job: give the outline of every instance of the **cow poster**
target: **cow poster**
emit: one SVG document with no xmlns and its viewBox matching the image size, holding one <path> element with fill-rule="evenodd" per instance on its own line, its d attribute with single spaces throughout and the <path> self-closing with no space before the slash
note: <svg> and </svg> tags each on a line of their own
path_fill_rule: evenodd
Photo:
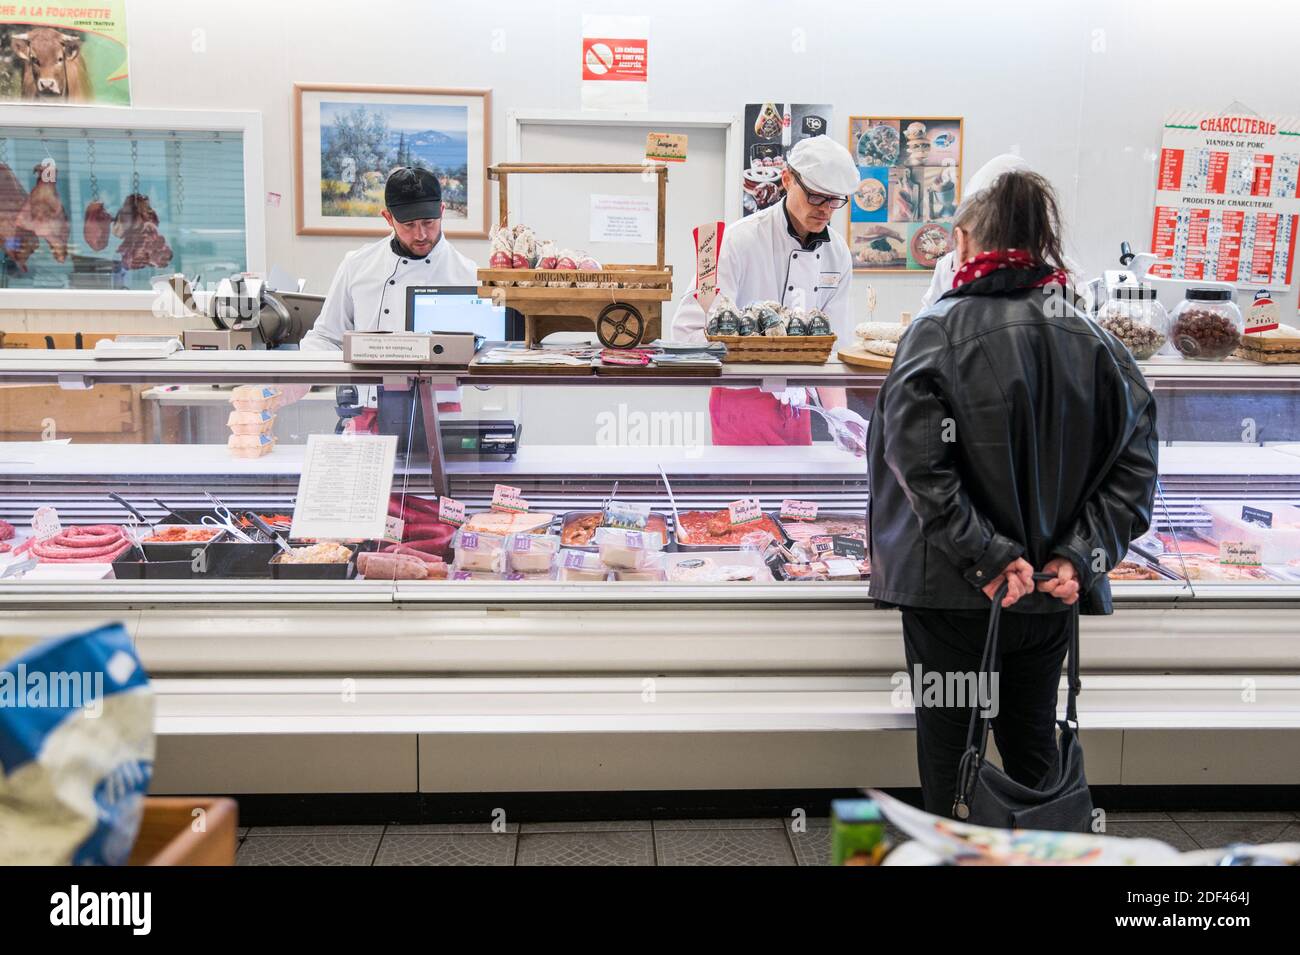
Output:
<svg viewBox="0 0 1300 955">
<path fill-rule="evenodd" d="M 46 105 L 99 105 L 130 106 L 125 0 L 108 0 L 99 4 L 71 7 L 59 5 L 0 3 L 0 102 Z"/>
</svg>

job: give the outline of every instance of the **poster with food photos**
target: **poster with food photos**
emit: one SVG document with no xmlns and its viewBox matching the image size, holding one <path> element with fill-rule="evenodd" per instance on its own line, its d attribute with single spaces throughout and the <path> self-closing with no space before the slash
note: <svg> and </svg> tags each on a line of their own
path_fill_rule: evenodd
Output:
<svg viewBox="0 0 1300 955">
<path fill-rule="evenodd" d="M 1162 147 L 1158 165 L 1151 250 L 1173 264 L 1153 267 L 1152 275 L 1188 280 L 1212 279 L 1240 285 L 1282 290 L 1291 284 L 1300 202 L 1300 121 L 1295 118 L 1186 111 L 1171 114 L 1164 125 Z"/>
<path fill-rule="evenodd" d="M 855 271 L 901 271 L 932 270 L 940 258 L 952 248 L 952 223 L 960 197 L 964 121 L 956 117 L 877 117 L 855 116 L 849 118 L 848 147 L 859 169 L 859 185 L 849 204 L 848 241 Z"/>
<path fill-rule="evenodd" d="M 830 135 L 833 108 L 827 104 L 768 103 L 749 104 L 745 107 L 744 146 L 742 161 L 742 215 L 747 216 L 776 204 L 785 195 L 780 176 L 785 168 L 785 158 L 791 148 L 801 140 L 819 135 Z"/>
</svg>

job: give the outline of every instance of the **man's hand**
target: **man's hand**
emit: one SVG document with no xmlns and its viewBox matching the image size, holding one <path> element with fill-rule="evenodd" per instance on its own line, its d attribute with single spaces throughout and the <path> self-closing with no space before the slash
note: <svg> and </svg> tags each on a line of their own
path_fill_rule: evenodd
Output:
<svg viewBox="0 0 1300 955">
<path fill-rule="evenodd" d="M 1001 605 L 1004 608 L 1010 607 L 1022 597 L 1033 591 L 1033 567 L 1022 558 L 1017 558 L 1005 567 L 1003 571 L 981 590 L 992 601 L 1004 580 L 1009 587 Z"/>
<path fill-rule="evenodd" d="M 1058 557 L 1049 561 L 1044 567 L 1044 572 L 1055 575 L 1052 579 L 1039 582 L 1037 589 L 1058 599 L 1068 606 L 1073 605 L 1079 598 L 1079 586 L 1076 569 L 1069 559 Z"/>
</svg>

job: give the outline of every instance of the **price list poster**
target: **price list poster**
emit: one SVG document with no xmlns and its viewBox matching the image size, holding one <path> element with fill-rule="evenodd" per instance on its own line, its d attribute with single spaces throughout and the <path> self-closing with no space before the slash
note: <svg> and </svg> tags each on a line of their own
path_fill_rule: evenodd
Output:
<svg viewBox="0 0 1300 955">
<path fill-rule="evenodd" d="M 1211 114 L 1186 111 L 1172 114 L 1165 123 L 1158 172 L 1151 251 L 1174 264 L 1153 268 L 1153 275 L 1184 280 L 1208 279 L 1281 290 L 1291 285 L 1300 202 L 1300 121 L 1293 117 L 1269 118 L 1252 115 Z"/>
</svg>

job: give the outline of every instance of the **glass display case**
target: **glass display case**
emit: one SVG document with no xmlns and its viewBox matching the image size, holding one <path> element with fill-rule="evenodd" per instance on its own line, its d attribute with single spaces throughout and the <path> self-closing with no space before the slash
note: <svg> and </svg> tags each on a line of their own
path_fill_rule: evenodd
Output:
<svg viewBox="0 0 1300 955">
<path fill-rule="evenodd" d="M 0 352 L 0 533 L 13 528 L 0 559 L 1 634 L 61 633 L 109 619 L 124 621 L 159 686 L 159 735 L 180 768 L 160 792 L 210 786 L 204 760 L 235 751 L 259 769 L 245 791 L 362 791 L 373 782 L 357 769 L 382 751 L 414 775 L 418 745 L 420 788 L 511 788 L 516 779 L 458 739 L 490 732 L 500 745 L 520 746 L 539 733 L 575 733 L 613 766 L 626 763 L 626 732 L 670 733 L 682 786 L 851 785 L 855 763 L 845 748 L 864 731 L 908 729 L 912 712 L 894 699 L 904 660 L 899 614 L 873 606 L 859 540 L 868 490 L 865 462 L 819 422 L 807 447 L 720 447 L 712 445 L 708 401 L 713 387 L 846 389 L 848 404 L 868 417 L 883 375 L 840 366 L 725 365 L 721 378 L 562 376 L 350 365 L 333 356 L 287 351 L 178 353 L 166 359 L 103 361 L 82 352 Z M 1118 738 L 1125 737 L 1124 778 L 1186 780 L 1184 760 L 1162 758 L 1172 730 L 1222 731 L 1225 753 L 1242 728 L 1263 733 L 1296 726 L 1300 537 L 1300 367 L 1156 359 L 1142 365 L 1160 400 L 1161 486 L 1154 526 L 1113 574 L 1116 615 L 1082 618 L 1083 716 L 1091 733 L 1090 775 L 1120 782 Z M 373 425 L 398 443 L 388 511 L 407 521 L 391 540 L 348 540 L 336 555 L 284 567 L 277 543 L 241 518 L 256 513 L 273 531 L 293 514 L 309 438 Z M 322 762 L 291 783 L 249 735 L 289 738 Z M 914 758 L 883 738 L 872 750 L 888 784 L 909 785 Z M 34 516 L 52 507 L 64 532 L 39 550 L 50 558 L 30 566 Z M 764 757 L 729 775 L 718 747 L 762 738 Z M 499 484 L 518 489 L 528 505 L 523 513 L 491 508 Z M 461 503 L 468 523 L 458 530 L 442 520 L 443 497 Z M 758 519 L 733 527 L 729 505 L 755 500 Z M 339 697 L 339 682 L 365 681 L 365 694 Z M 598 787 L 578 769 L 559 788 Z M 459 782 L 443 778 L 447 763 L 474 767 Z M 789 732 L 807 733 L 803 749 L 781 742 Z M 631 786 L 639 770 L 626 765 L 616 785 Z M 794 500 L 817 511 L 793 518 Z"/>
</svg>

